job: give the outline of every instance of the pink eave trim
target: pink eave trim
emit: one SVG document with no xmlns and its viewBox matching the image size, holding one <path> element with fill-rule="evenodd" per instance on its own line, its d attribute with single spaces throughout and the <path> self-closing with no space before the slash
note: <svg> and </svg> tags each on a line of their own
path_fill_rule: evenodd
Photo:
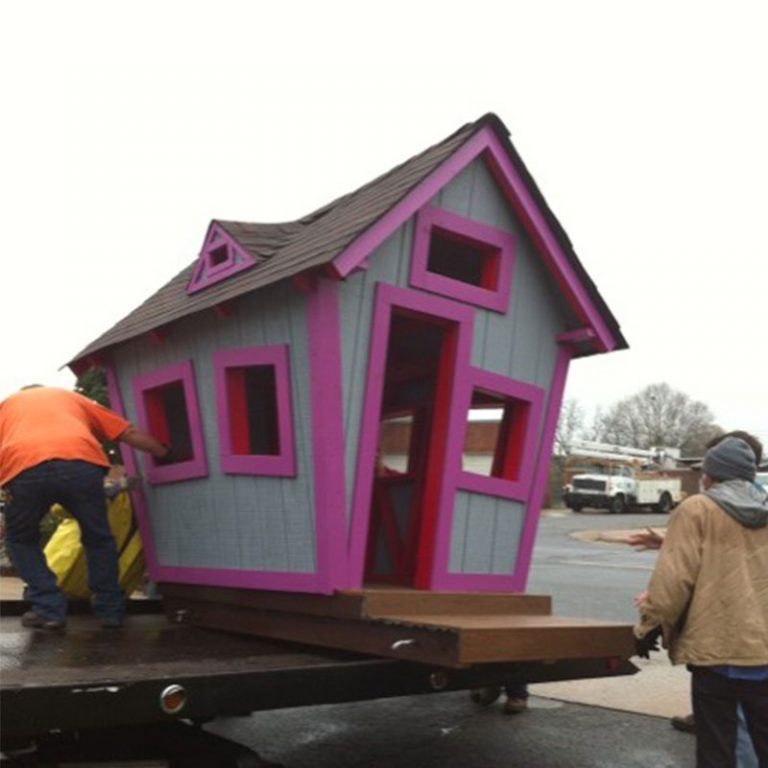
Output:
<svg viewBox="0 0 768 768">
<path fill-rule="evenodd" d="M 147 481 L 154 484 L 160 484 L 208 476 L 208 467 L 192 360 L 183 362 L 165 367 L 136 377 L 133 382 L 136 409 L 140 426 L 146 431 L 150 431 L 144 395 L 146 391 L 174 382 L 181 382 L 184 392 L 191 438 L 193 456 L 191 460 L 165 466 L 157 464 L 149 454 L 144 455 L 144 464 Z"/>
<path fill-rule="evenodd" d="M 296 473 L 295 451 L 288 347 L 284 345 L 220 350 L 214 353 L 213 359 L 220 444 L 220 462 L 222 471 L 229 474 L 243 474 L 293 477 Z M 227 397 L 227 369 L 268 364 L 274 368 L 277 407 L 279 455 L 257 455 L 235 454 L 231 453 L 232 437 L 229 403 Z"/>
<path fill-rule="evenodd" d="M 345 277 L 398 227 L 427 203 L 452 179 L 472 161 L 483 153 L 491 170 L 541 251 L 574 309 L 595 330 L 598 345 L 605 352 L 616 347 L 616 341 L 561 248 L 506 152 L 492 128 L 487 126 L 482 128 L 450 157 L 342 252 L 332 263 L 339 275 Z"/>
<path fill-rule="evenodd" d="M 475 221 L 446 210 L 433 207 L 421 209 L 416 218 L 413 249 L 412 253 L 410 283 L 416 287 L 501 313 L 506 313 L 508 309 L 514 260 L 515 240 L 511 234 Z M 428 270 L 428 261 L 432 234 L 435 229 L 451 233 L 483 246 L 492 246 L 496 251 L 495 288 L 488 288 L 469 284 Z"/>
<path fill-rule="evenodd" d="M 344 451 L 342 366 L 339 293 L 338 282 L 320 276 L 308 297 L 307 310 L 307 332 L 309 355 L 312 447 L 318 583 L 320 591 L 329 593 L 335 590 L 349 587 L 349 573 L 347 565 L 347 529 Z"/>
</svg>

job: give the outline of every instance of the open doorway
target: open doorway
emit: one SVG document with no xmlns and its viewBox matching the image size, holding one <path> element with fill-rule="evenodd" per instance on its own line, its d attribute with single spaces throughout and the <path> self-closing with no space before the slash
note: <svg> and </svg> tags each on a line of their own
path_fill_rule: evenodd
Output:
<svg viewBox="0 0 768 768">
<path fill-rule="evenodd" d="M 379 421 L 376 466 L 374 474 L 366 552 L 365 582 L 415 587 L 427 586 L 432 558 L 448 423 L 448 414 L 454 378 L 457 326 L 453 321 L 393 306 L 390 314 L 388 340 Z"/>
</svg>

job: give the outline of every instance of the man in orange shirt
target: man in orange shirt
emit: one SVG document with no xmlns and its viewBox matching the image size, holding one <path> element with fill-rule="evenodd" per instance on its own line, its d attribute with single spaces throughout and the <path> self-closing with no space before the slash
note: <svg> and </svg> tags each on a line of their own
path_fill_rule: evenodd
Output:
<svg viewBox="0 0 768 768">
<path fill-rule="evenodd" d="M 124 597 L 118 581 L 118 553 L 107 521 L 104 479 L 109 464 L 100 442 L 118 440 L 161 459 L 168 457 L 169 449 L 147 433 L 137 429 L 116 413 L 75 392 L 36 385 L 24 389 L 0 402 L 0 485 L 6 493 L 6 540 L 11 558 L 19 575 L 26 584 L 32 609 L 22 616 L 22 624 L 30 628 L 61 629 L 66 625 L 67 600 L 58 587 L 55 575 L 48 567 L 40 541 L 40 521 L 53 503 L 60 503 L 76 518 L 81 530 L 81 540 L 85 549 L 93 611 L 105 627 L 121 627 L 125 608 Z"/>
</svg>

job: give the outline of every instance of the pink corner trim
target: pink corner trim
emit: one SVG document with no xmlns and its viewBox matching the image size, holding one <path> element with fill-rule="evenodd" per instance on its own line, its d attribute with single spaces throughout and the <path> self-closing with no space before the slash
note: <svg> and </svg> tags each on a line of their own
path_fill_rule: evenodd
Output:
<svg viewBox="0 0 768 768">
<path fill-rule="evenodd" d="M 473 160 L 483 153 L 492 171 L 536 243 L 540 246 L 547 262 L 573 307 L 596 332 L 598 343 L 604 351 L 611 351 L 617 343 L 562 250 L 527 188 L 492 128 L 485 126 L 464 143 L 461 147 L 374 224 L 347 247 L 333 262 L 338 274 L 345 277 L 399 226 L 433 198 L 439 191 Z"/>
<path fill-rule="evenodd" d="M 464 302 L 505 314 L 508 310 L 515 251 L 515 239 L 511 234 L 475 221 L 446 210 L 433 207 L 426 207 L 418 212 L 415 223 L 410 280 L 411 285 L 432 292 L 444 295 Z M 491 246 L 495 251 L 495 284 L 492 288 L 472 285 L 428 270 L 428 261 L 433 230 L 441 230 L 461 237 L 482 247 Z"/>
<path fill-rule="evenodd" d="M 308 297 L 307 312 L 307 332 L 309 355 L 309 370 L 315 517 L 316 521 L 317 569 L 321 591 L 329 592 L 348 587 L 346 493 L 344 453 L 342 365 L 339 294 L 338 282 L 319 276 Z"/>
<path fill-rule="evenodd" d="M 209 227 L 202 250 L 186 289 L 187 294 L 190 295 L 254 266 L 256 262 L 222 227 L 213 221 Z M 222 247 L 226 249 L 227 257 L 220 263 L 214 263 L 212 253 Z"/>
<path fill-rule="evenodd" d="M 143 488 L 140 483 L 137 488 L 130 492 L 132 507 L 141 535 L 142 547 L 148 572 L 151 578 L 155 579 L 159 568 L 148 511 L 146 496 Z M 110 405 L 113 410 L 125 418 L 127 417 L 123 399 L 115 367 L 114 362 L 110 357 L 104 364 L 108 394 L 110 399 Z M 121 443 L 120 448 L 124 466 L 128 477 L 139 478 L 138 464 L 134 450 L 125 443 Z"/>
<path fill-rule="evenodd" d="M 229 474 L 243 474 L 293 477 L 296 473 L 292 402 L 290 382 L 289 351 L 286 345 L 221 350 L 214 353 L 213 359 L 220 445 L 220 461 L 222 471 Z M 274 368 L 276 390 L 278 430 L 280 451 L 279 455 L 242 455 L 231 453 L 232 433 L 226 380 L 227 369 L 268 364 Z"/>
<path fill-rule="evenodd" d="M 161 484 L 208 476 L 208 467 L 192 360 L 183 362 L 165 367 L 136 377 L 133 382 L 135 400 L 139 423 L 144 430 L 150 431 L 145 399 L 145 393 L 149 390 L 174 382 L 181 382 L 184 392 L 192 444 L 193 457 L 191 460 L 165 466 L 157 464 L 153 458 L 148 454 L 143 457 L 146 476 L 151 484 Z"/>
<path fill-rule="evenodd" d="M 352 506 L 352 520 L 349 548 L 350 575 L 349 588 L 361 588 L 363 581 L 376 450 L 379 437 L 379 425 L 391 312 L 393 307 L 403 308 L 455 322 L 458 328 L 454 378 L 455 384 L 451 403 L 446 454 L 446 467 L 440 495 L 434 554 L 435 560 L 447 561 L 447 550 L 450 544 L 450 529 L 446 522 L 452 499 L 448 499 L 448 485 L 456 473 L 447 467 L 460 461 L 460 449 L 456 454 L 461 421 L 462 393 L 465 389 L 470 360 L 474 314 L 472 309 L 443 298 L 386 284 L 377 283 L 365 392 Z"/>
<path fill-rule="evenodd" d="M 563 398 L 569 365 L 573 352 L 573 348 L 563 344 L 559 349 L 548 397 L 546 412 L 536 463 L 533 481 L 519 546 L 515 575 L 521 579 L 521 589 L 525 589 L 529 573 L 541 509 L 548 483 L 550 465 L 556 430 Z"/>
</svg>

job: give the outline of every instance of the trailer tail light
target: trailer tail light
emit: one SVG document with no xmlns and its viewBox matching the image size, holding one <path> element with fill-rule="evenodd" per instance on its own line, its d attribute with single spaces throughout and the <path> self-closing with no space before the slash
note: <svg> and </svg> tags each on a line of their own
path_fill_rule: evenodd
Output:
<svg viewBox="0 0 768 768">
<path fill-rule="evenodd" d="M 185 707 L 187 700 L 187 692 L 183 687 L 177 684 L 173 684 L 165 688 L 160 695 L 160 705 L 162 710 L 167 714 L 174 715 L 178 713 Z"/>
</svg>

